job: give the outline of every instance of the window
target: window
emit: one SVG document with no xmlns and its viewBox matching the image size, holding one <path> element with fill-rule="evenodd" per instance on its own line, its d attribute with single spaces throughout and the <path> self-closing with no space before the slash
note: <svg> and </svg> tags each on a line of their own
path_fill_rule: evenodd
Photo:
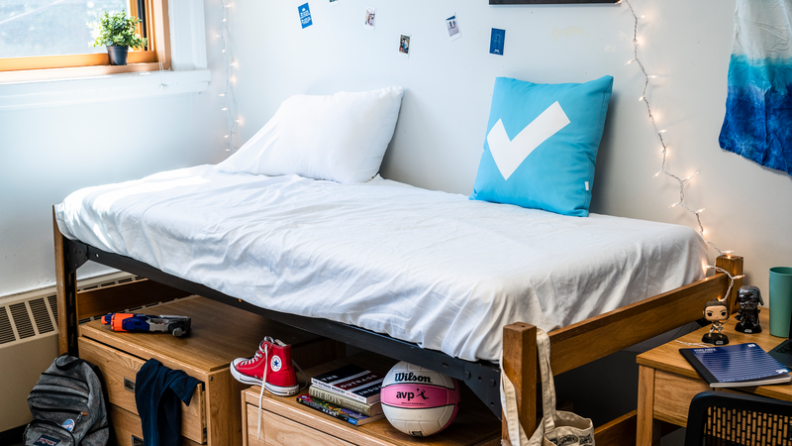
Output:
<svg viewBox="0 0 792 446">
<path fill-rule="evenodd" d="M 87 74 L 103 74 L 123 72 L 157 70 L 161 61 L 165 69 L 170 67 L 167 20 L 167 0 L 0 0 L 0 72 L 81 67 L 94 67 L 83 71 Z M 130 49 L 127 66 L 110 66 L 105 47 L 92 47 L 92 30 L 88 25 L 105 12 L 117 12 L 122 10 L 142 20 L 138 32 L 148 39 L 148 47 L 136 50 Z"/>
</svg>

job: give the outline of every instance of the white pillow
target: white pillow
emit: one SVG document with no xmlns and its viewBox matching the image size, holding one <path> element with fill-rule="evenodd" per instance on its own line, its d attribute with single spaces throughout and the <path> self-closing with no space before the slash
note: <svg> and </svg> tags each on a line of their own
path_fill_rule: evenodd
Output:
<svg viewBox="0 0 792 446">
<path fill-rule="evenodd" d="M 342 92 L 328 96 L 295 95 L 284 101 L 270 121 L 234 154 L 216 166 L 218 170 L 229 172 L 241 172 L 270 175 L 296 174 L 305 177 L 348 183 L 368 181 L 378 173 L 384 154 L 393 135 L 403 94 L 402 87 L 391 87 L 383 89 L 358 93 Z"/>
</svg>

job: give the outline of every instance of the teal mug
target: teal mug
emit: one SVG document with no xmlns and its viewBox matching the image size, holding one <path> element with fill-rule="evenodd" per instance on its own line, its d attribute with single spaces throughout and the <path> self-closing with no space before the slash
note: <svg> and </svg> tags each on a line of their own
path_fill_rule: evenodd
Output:
<svg viewBox="0 0 792 446">
<path fill-rule="evenodd" d="M 770 269 L 769 288 L 770 324 L 770 334 L 777 337 L 785 338 L 789 336 L 790 320 L 792 313 L 792 267 L 774 267 Z"/>
</svg>

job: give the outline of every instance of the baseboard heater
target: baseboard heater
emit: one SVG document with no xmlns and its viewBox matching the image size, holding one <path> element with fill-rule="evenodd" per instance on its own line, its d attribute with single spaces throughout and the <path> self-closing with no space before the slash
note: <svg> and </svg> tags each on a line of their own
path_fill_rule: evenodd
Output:
<svg viewBox="0 0 792 446">
<path fill-rule="evenodd" d="M 0 298 L 0 378 L 0 432 L 8 430 L 29 423 L 31 419 L 27 403 L 27 396 L 41 374 L 58 355 L 57 299 L 55 286 Z M 142 278 L 121 272 L 84 280 L 78 282 L 78 291 L 87 290 L 141 280 Z M 91 319 L 84 319 L 81 323 Z"/>
</svg>

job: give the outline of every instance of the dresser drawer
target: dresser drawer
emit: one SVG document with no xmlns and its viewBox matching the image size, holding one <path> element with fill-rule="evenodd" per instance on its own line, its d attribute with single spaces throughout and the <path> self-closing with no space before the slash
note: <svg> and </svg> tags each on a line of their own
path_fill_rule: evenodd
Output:
<svg viewBox="0 0 792 446">
<path fill-rule="evenodd" d="M 141 359 L 83 337 L 78 339 L 80 357 L 98 366 L 102 372 L 107 385 L 108 399 L 111 404 L 134 415 L 140 424 L 135 398 L 135 383 L 136 375 L 145 362 Z M 182 435 L 200 444 L 205 443 L 205 413 L 203 384 L 199 384 L 194 392 L 189 406 L 182 403 Z"/>
<path fill-rule="evenodd" d="M 261 431 L 260 438 L 257 438 L 258 419 L 258 406 L 247 404 L 247 432 L 248 446 L 313 446 L 317 445 L 330 446 L 354 446 L 353 444 L 266 410 L 262 410 Z"/>
<path fill-rule="evenodd" d="M 117 446 L 144 446 L 142 428 L 141 422 L 138 416 L 115 405 L 111 404 L 108 410 L 108 415 L 112 425 L 117 442 Z M 183 436 L 181 446 L 200 446 L 199 444 Z"/>
</svg>

